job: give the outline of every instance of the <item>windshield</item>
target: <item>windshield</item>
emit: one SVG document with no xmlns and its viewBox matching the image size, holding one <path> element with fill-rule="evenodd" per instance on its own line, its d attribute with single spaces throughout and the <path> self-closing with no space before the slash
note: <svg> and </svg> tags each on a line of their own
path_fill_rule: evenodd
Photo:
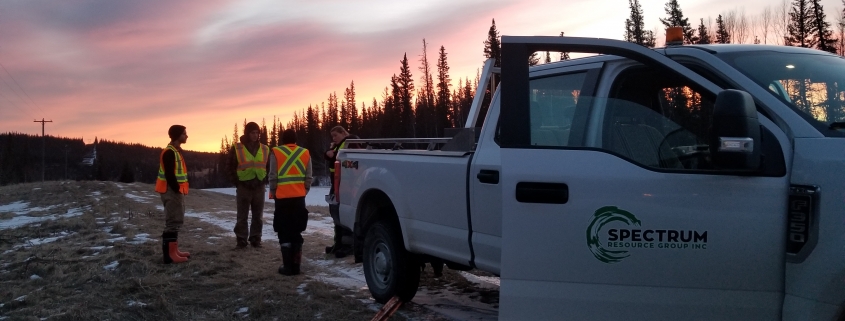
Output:
<svg viewBox="0 0 845 321">
<path fill-rule="evenodd" d="M 845 98 L 845 58 L 821 54 L 801 53 L 786 53 L 770 51 L 754 51 L 719 54 L 718 56 L 773 94 L 816 122 L 817 127 L 821 127 L 841 130 L 841 123 L 845 121 L 845 109 L 843 109 Z"/>
</svg>

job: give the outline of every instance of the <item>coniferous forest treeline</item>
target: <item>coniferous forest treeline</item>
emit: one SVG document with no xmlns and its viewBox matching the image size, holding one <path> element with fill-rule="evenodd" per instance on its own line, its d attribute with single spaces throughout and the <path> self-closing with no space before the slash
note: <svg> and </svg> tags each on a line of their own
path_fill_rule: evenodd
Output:
<svg viewBox="0 0 845 321">
<path fill-rule="evenodd" d="M 238 141 L 247 121 L 259 121 L 262 128 L 261 142 L 273 146 L 277 145 L 282 132 L 289 127 L 298 132 L 298 144 L 311 150 L 317 184 L 325 184 L 328 168 L 322 156 L 329 146 L 330 128 L 339 125 L 362 138 L 411 137 L 442 137 L 447 135 L 447 128 L 464 126 L 480 75 L 455 79 L 449 74 L 448 55 L 444 45 L 430 52 L 429 44 L 423 38 L 422 51 L 417 62 L 409 61 L 407 52 L 398 60 L 398 67 L 393 74 L 385 77 L 386 85 L 379 98 L 361 99 L 356 95 L 354 79 L 343 91 L 329 91 L 325 101 L 312 104 L 295 112 L 287 122 L 275 117 L 271 121 L 254 119 L 235 120 L 232 133 L 222 137 L 219 151 L 212 153 L 187 151 L 184 156 L 188 162 L 191 186 L 197 188 L 231 186 L 223 172 L 229 150 Z M 157 173 L 160 148 L 100 139 L 87 146 L 80 138 L 46 137 L 16 133 L 0 134 L 0 185 L 42 180 L 42 141 L 46 150 L 44 180 L 103 180 L 154 183 Z M 726 11 L 715 17 L 695 17 L 692 21 L 683 14 L 678 0 L 668 0 L 664 7 L 665 17 L 659 19 L 662 25 L 682 27 L 685 44 L 731 43 L 768 44 L 807 47 L 845 55 L 845 10 L 828 17 L 819 0 L 785 0 L 764 8 L 759 15 L 746 15 L 744 9 Z M 630 14 L 621 25 L 623 40 L 649 47 L 657 47 L 662 31 L 645 29 L 645 17 L 639 0 L 628 0 Z M 501 58 L 499 33 L 494 19 L 483 43 L 483 57 L 494 59 L 497 67 Z M 569 59 L 569 53 L 537 52 L 528 59 L 529 66 Z M 484 109 L 492 94 L 485 87 L 484 101 L 479 119 L 483 121 Z"/>
</svg>

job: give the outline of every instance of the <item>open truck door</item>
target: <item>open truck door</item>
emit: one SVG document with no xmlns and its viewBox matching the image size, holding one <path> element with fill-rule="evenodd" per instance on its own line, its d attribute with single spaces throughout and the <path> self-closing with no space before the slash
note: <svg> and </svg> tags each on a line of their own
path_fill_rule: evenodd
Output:
<svg viewBox="0 0 845 321">
<path fill-rule="evenodd" d="M 784 249 L 789 182 L 780 142 L 786 137 L 765 117 L 757 113 L 752 97 L 741 91 L 727 91 L 658 52 L 635 44 L 614 40 L 565 37 L 502 37 L 499 140 L 501 146 L 502 234 L 500 320 L 680 320 L 780 320 L 784 294 Z M 595 67 L 530 78 L 527 63 L 529 55 L 536 51 L 580 52 L 619 56 Z"/>
</svg>

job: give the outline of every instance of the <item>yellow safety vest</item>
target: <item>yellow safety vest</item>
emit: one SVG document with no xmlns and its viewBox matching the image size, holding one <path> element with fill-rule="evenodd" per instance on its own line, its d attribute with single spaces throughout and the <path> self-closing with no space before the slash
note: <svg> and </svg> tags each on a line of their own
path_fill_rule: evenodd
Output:
<svg viewBox="0 0 845 321">
<path fill-rule="evenodd" d="M 163 154 L 168 150 L 173 150 L 175 157 L 175 173 L 176 179 L 179 185 L 179 193 L 187 195 L 189 188 L 186 165 L 182 156 L 178 149 L 169 144 L 162 152 L 160 155 L 160 165 L 156 182 L 155 191 L 159 193 L 166 193 L 168 187 L 164 171 L 163 160 Z"/>
<path fill-rule="evenodd" d="M 238 162 L 237 173 L 238 179 L 241 181 L 247 181 L 256 178 L 262 180 L 267 176 L 266 166 L 269 155 L 269 148 L 265 145 L 261 144 L 255 156 L 249 153 L 245 145 L 241 143 L 237 143 L 235 149 Z"/>
<path fill-rule="evenodd" d="M 333 158 L 337 159 L 337 154 L 339 150 L 345 148 L 347 144 L 348 143 L 344 140 L 339 146 L 335 147 L 334 152 L 335 157 Z M 330 164 L 330 165 L 329 169 L 331 173 L 335 173 L 334 164 Z"/>
<path fill-rule="evenodd" d="M 275 198 L 277 199 L 299 197 L 306 196 L 305 181 L 307 166 L 310 160 L 310 155 L 308 150 L 293 144 L 274 147 L 273 150 L 277 163 L 277 182 Z"/>
</svg>

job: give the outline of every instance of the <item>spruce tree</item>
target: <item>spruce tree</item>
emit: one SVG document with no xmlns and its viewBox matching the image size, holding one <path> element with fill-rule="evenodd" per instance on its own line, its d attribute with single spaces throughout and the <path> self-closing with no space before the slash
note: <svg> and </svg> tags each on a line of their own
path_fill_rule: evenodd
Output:
<svg viewBox="0 0 845 321">
<path fill-rule="evenodd" d="M 451 127 L 450 124 L 450 118 L 451 120 L 449 109 L 450 103 L 450 92 L 451 82 L 449 74 L 449 68 L 447 60 L 447 54 L 444 46 L 441 46 L 438 59 L 436 64 L 437 72 L 437 78 L 438 82 L 436 86 L 435 116 L 438 124 L 443 128 Z"/>
<path fill-rule="evenodd" d="M 269 143 L 268 138 L 268 132 L 265 120 L 263 117 L 262 120 L 260 135 L 260 140 L 259 138 L 260 143 L 266 145 Z"/>
<path fill-rule="evenodd" d="M 397 83 L 399 87 L 399 96 L 400 124 L 400 128 L 404 129 L 403 136 L 413 136 L 416 130 L 414 120 L 414 112 L 412 103 L 413 99 L 414 87 L 413 79 L 407 57 L 407 54 L 404 54 L 401 63 L 399 76 L 397 78 Z"/>
<path fill-rule="evenodd" d="M 812 48 L 816 46 L 815 32 L 812 5 L 807 2 L 811 0 L 794 0 L 789 15 L 789 20 L 787 41 L 787 45 L 809 48 Z"/>
<path fill-rule="evenodd" d="M 667 15 L 667 19 L 660 19 L 661 23 L 666 27 L 682 27 L 683 31 L 684 43 L 688 44 L 697 43 L 699 39 L 695 35 L 693 30 L 687 18 L 685 18 L 679 5 L 677 0 L 669 0 L 665 5 L 664 10 Z"/>
<path fill-rule="evenodd" d="M 653 48 L 654 44 L 648 45 L 654 41 L 649 41 L 648 34 L 644 26 L 644 19 L 641 6 L 638 0 L 629 0 L 630 16 L 625 22 L 625 30 L 624 37 L 626 41 Z"/>
<path fill-rule="evenodd" d="M 501 45 L 499 36 L 499 32 L 497 31 L 495 23 L 495 19 L 493 19 L 492 24 L 488 32 L 487 38 L 484 42 L 484 56 L 487 58 L 495 58 L 494 66 L 500 66 L 501 60 Z"/>
<path fill-rule="evenodd" d="M 826 16 L 824 12 L 823 7 L 820 3 L 820 0 L 812 0 L 812 16 L 813 30 L 815 31 L 814 40 L 816 43 L 816 48 L 820 50 L 835 53 L 837 52 L 836 45 L 837 40 L 833 36 L 830 23 L 826 21 Z"/>
<path fill-rule="evenodd" d="M 697 40 L 696 44 L 709 44 L 712 42 L 707 28 L 704 24 L 703 22 L 703 18 L 700 19 L 700 24 L 697 30 L 698 31 Z"/>
<path fill-rule="evenodd" d="M 724 19 L 723 19 L 721 13 L 716 20 L 717 25 L 716 36 L 716 43 L 722 44 L 726 44 L 730 43 L 730 35 L 727 30 Z"/>
</svg>

